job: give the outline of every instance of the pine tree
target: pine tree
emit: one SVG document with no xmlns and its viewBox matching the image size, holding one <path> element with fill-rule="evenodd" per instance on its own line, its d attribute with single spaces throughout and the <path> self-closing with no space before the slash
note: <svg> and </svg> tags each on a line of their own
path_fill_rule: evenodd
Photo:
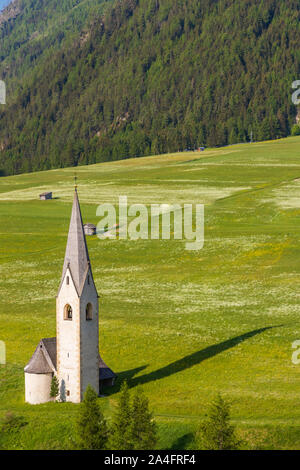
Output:
<svg viewBox="0 0 300 470">
<path fill-rule="evenodd" d="M 130 396 L 127 382 L 125 381 L 122 385 L 119 399 L 117 409 L 113 418 L 112 431 L 110 446 L 112 449 L 119 450 L 129 450 L 133 449 L 133 444 L 131 438 L 132 413 L 132 409 L 130 400 Z"/>
<path fill-rule="evenodd" d="M 91 450 L 104 450 L 106 447 L 108 439 L 108 430 L 106 421 L 97 401 L 97 395 L 93 388 L 89 384 L 84 395 L 84 399 L 80 407 L 79 417 L 77 423 L 77 444 L 80 449 Z"/>
<path fill-rule="evenodd" d="M 55 375 L 52 377 L 50 393 L 50 397 L 56 399 L 56 398 L 59 394 L 59 382 L 56 376 Z"/>
<path fill-rule="evenodd" d="M 197 439 L 199 443 L 199 448 L 202 450 L 237 450 L 241 442 L 236 438 L 235 429 L 230 423 L 230 404 L 219 395 L 217 395 L 212 404 L 208 414 L 208 419 L 202 423 L 198 432 Z"/>
<path fill-rule="evenodd" d="M 149 410 L 149 404 L 148 400 L 141 391 L 142 390 L 137 390 L 133 398 L 132 409 L 132 419 L 130 431 L 131 436 L 131 440 L 133 445 L 134 450 L 150 450 L 154 448 L 157 440 L 156 429 L 156 423 L 154 422 L 152 414 Z"/>
<path fill-rule="evenodd" d="M 299 136 L 300 134 L 300 125 L 296 124 L 292 127 L 291 134 L 293 136 Z"/>
</svg>

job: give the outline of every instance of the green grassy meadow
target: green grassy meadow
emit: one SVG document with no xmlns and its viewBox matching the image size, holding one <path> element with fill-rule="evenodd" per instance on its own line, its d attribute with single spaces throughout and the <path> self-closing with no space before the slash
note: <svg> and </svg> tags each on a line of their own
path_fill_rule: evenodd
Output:
<svg viewBox="0 0 300 470">
<path fill-rule="evenodd" d="M 83 221 L 97 224 L 96 207 L 103 202 L 118 202 L 119 195 L 128 195 L 128 203 L 205 203 L 205 243 L 202 251 L 185 251 L 185 241 L 141 240 L 137 241 L 103 240 L 91 236 L 87 240 L 96 284 L 100 297 L 100 351 L 105 361 L 120 376 L 116 386 L 106 391 L 107 397 L 100 399 L 108 419 L 113 411 L 122 379 L 127 378 L 132 389 L 140 385 L 148 397 L 159 427 L 159 448 L 190 448 L 194 445 L 191 434 L 197 427 L 214 395 L 219 392 L 232 401 L 233 422 L 254 447 L 257 439 L 262 447 L 300 449 L 300 366 L 292 363 L 292 343 L 300 338 L 300 137 L 295 137 L 272 142 L 238 145 L 196 153 L 183 153 L 127 160 L 76 168 Z M 19 434 L 3 438 L 2 446 L 8 448 L 35 449 L 68 448 L 72 443 L 78 405 L 54 403 L 32 406 L 24 403 L 24 368 L 41 338 L 55 336 L 55 301 L 62 269 L 74 187 L 74 168 L 0 178 L 0 340 L 6 342 L 8 364 L 0 366 L 0 418 L 9 410 L 24 417 L 28 423 Z M 38 195 L 46 190 L 53 191 L 53 201 L 39 201 Z"/>
</svg>

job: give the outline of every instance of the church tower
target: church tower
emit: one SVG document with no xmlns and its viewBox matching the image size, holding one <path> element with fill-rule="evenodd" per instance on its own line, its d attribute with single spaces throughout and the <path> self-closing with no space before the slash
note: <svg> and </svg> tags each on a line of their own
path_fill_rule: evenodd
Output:
<svg viewBox="0 0 300 470">
<path fill-rule="evenodd" d="M 106 364 L 99 354 L 99 323 L 98 294 L 94 283 L 81 214 L 77 191 L 75 191 L 61 281 L 56 301 L 56 324 L 57 336 L 53 338 L 44 338 L 40 340 L 33 355 L 24 369 L 25 375 L 25 401 L 31 404 L 39 404 L 55 400 L 50 396 L 51 384 L 54 375 L 58 378 L 60 386 L 58 400 L 78 403 L 82 401 L 86 388 L 90 384 L 98 395 L 103 388 L 113 386 L 117 376 Z"/>
<path fill-rule="evenodd" d="M 82 401 L 83 395 L 89 383 L 99 395 L 99 323 L 98 294 L 94 283 L 91 266 L 84 231 L 77 190 L 75 190 L 73 205 L 63 268 L 62 276 L 56 302 L 57 348 L 57 375 L 60 385 L 60 396 L 62 400 L 78 403 Z"/>
</svg>

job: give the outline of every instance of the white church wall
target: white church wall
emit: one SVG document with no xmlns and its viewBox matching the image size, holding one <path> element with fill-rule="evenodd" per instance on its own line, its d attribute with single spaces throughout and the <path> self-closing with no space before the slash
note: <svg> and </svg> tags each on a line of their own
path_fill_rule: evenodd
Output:
<svg viewBox="0 0 300 470">
<path fill-rule="evenodd" d="M 76 403 L 80 402 L 80 325 L 79 316 L 80 302 L 69 270 L 67 270 L 57 300 L 57 364 L 58 378 L 60 383 L 61 401 L 71 401 Z M 64 309 L 67 304 L 71 305 L 73 312 L 72 320 L 64 320 Z M 69 276 L 69 286 L 66 281 Z"/>
<path fill-rule="evenodd" d="M 51 385 L 52 377 L 52 373 L 46 374 L 33 374 L 25 373 L 25 401 L 31 404 L 39 404 L 51 401 L 50 394 Z"/>
<path fill-rule="evenodd" d="M 98 395 L 99 393 L 99 324 L 98 301 L 97 293 L 93 283 L 92 277 L 89 272 L 81 295 L 81 311 L 80 315 L 81 321 L 80 325 L 81 351 L 81 395 L 82 399 L 87 386 L 90 384 Z M 92 306 L 92 320 L 86 320 L 86 307 L 89 302 Z M 90 284 L 88 284 L 88 277 L 89 275 Z"/>
</svg>

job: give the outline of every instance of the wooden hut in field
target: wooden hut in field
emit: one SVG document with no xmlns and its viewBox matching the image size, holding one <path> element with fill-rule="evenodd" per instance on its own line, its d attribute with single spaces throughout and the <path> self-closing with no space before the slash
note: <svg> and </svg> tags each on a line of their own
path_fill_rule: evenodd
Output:
<svg viewBox="0 0 300 470">
<path fill-rule="evenodd" d="M 40 200 L 48 200 L 52 199 L 52 192 L 46 192 L 39 195 Z"/>
<path fill-rule="evenodd" d="M 84 231 L 85 235 L 90 236 L 92 236 L 96 234 L 96 226 L 94 224 L 88 223 L 84 225 Z"/>
</svg>

